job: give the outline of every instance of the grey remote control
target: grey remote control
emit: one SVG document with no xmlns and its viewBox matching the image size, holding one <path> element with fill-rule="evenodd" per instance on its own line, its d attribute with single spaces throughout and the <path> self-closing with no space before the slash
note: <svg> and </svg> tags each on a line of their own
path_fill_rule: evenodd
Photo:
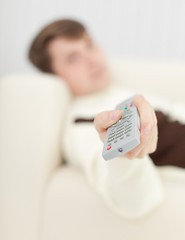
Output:
<svg viewBox="0 0 185 240">
<path fill-rule="evenodd" d="M 130 98 L 124 101 L 117 105 L 115 109 L 119 109 L 124 111 L 122 111 L 122 116 L 119 121 L 109 127 L 107 131 L 106 140 L 105 138 L 104 145 L 102 155 L 105 160 L 108 160 L 124 154 L 128 152 L 140 144 L 140 120 L 138 111 L 136 107 L 133 103 L 132 100 L 135 95 Z"/>
</svg>

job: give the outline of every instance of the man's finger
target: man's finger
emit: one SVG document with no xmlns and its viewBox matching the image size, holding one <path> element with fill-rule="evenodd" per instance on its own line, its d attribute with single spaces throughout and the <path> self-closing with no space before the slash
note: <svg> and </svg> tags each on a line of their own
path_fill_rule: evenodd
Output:
<svg viewBox="0 0 185 240">
<path fill-rule="evenodd" d="M 96 128 L 99 134 L 104 131 L 109 127 L 118 121 L 121 117 L 121 112 L 123 111 L 119 110 L 113 110 L 111 111 L 106 111 L 99 113 L 96 117 L 94 121 L 95 128 Z"/>
<path fill-rule="evenodd" d="M 154 117 L 153 110 L 150 104 L 143 96 L 139 94 L 140 95 L 136 95 L 133 99 L 133 103 L 135 104 L 138 109 L 138 111 L 140 116 L 140 120 L 141 136 L 144 132 L 144 134 L 149 134 L 151 131 L 154 124 Z"/>
</svg>

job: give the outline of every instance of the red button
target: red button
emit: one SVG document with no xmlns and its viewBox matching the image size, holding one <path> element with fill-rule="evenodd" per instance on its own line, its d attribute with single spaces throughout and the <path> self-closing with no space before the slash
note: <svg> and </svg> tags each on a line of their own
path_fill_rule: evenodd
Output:
<svg viewBox="0 0 185 240">
<path fill-rule="evenodd" d="M 130 108 L 131 107 L 134 105 L 130 104 Z"/>
<path fill-rule="evenodd" d="M 111 148 L 111 146 L 107 147 L 107 150 L 110 150 Z"/>
</svg>

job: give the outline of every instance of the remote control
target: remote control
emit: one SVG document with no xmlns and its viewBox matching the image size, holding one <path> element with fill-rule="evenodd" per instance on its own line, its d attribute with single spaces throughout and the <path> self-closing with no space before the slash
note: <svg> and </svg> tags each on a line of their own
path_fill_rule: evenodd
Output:
<svg viewBox="0 0 185 240">
<path fill-rule="evenodd" d="M 128 152 L 140 144 L 140 119 L 138 111 L 136 107 L 133 103 L 132 100 L 135 95 L 130 98 L 124 101 L 117 105 L 115 109 L 118 109 L 123 110 L 122 113 L 122 117 L 116 123 L 112 125 L 108 128 L 106 138 L 104 144 L 102 155 L 105 160 L 108 160 L 124 154 Z"/>
</svg>

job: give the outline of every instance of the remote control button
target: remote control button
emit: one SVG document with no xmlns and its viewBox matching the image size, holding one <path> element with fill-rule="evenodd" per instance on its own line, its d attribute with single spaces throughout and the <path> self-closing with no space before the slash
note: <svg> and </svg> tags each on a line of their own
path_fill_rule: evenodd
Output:
<svg viewBox="0 0 185 240">
<path fill-rule="evenodd" d="M 124 126 L 120 126 L 117 130 L 118 132 L 123 131 L 124 131 L 125 127 Z"/>
<path fill-rule="evenodd" d="M 126 127 L 125 130 L 126 131 L 133 129 L 132 128 L 131 124 L 130 126 Z"/>
<path fill-rule="evenodd" d="M 126 118 L 127 117 L 125 112 L 122 112 L 122 118 Z"/>
<path fill-rule="evenodd" d="M 131 107 L 134 105 L 130 104 L 130 108 Z"/>
<path fill-rule="evenodd" d="M 108 136 L 108 139 L 113 138 L 115 134 L 114 132 L 113 134 Z"/>
<path fill-rule="evenodd" d="M 130 126 L 126 126 L 125 131 L 128 131 L 126 130 L 132 129 L 132 125 L 128 125 Z"/>
<path fill-rule="evenodd" d="M 127 116 L 122 115 L 121 119 L 123 120 L 123 121 L 127 119 Z"/>
<path fill-rule="evenodd" d="M 117 122 L 116 130 L 120 125 L 121 127 L 123 124 L 123 122 L 121 121 L 119 122 Z"/>
<path fill-rule="evenodd" d="M 112 132 L 109 134 L 109 138 L 110 137 L 114 136 L 114 132 Z"/>
<path fill-rule="evenodd" d="M 122 123 L 118 124 L 117 129 L 118 129 L 124 126 L 125 125 L 124 122 L 120 122 Z"/>
<path fill-rule="evenodd" d="M 126 135 L 131 132 L 131 128 L 130 130 L 126 131 L 125 132 Z"/>
<path fill-rule="evenodd" d="M 129 129 L 124 132 L 126 135 L 127 133 L 132 131 L 132 129 Z"/>
<path fill-rule="evenodd" d="M 115 134 L 115 138 L 116 137 L 121 134 L 123 133 L 120 131 L 119 131 Z"/>
<path fill-rule="evenodd" d="M 108 139 L 109 140 L 113 139 L 115 136 L 114 134 L 113 136 L 109 136 Z"/>
<path fill-rule="evenodd" d="M 123 152 L 123 148 L 119 148 L 118 150 L 119 152 Z"/>
<path fill-rule="evenodd" d="M 124 123 L 122 121 L 119 125 L 118 123 L 117 129 L 118 129 L 124 126 Z"/>
<path fill-rule="evenodd" d="M 119 136 L 119 135 L 124 133 L 124 130 L 120 130 L 122 131 L 118 131 L 115 136 L 115 137 Z"/>
<path fill-rule="evenodd" d="M 120 133 L 117 137 L 116 135 L 116 139 L 124 135 L 123 134 L 122 132 L 121 135 Z"/>
<path fill-rule="evenodd" d="M 132 131 L 132 128 L 128 128 L 130 129 L 125 130 L 125 134 Z"/>
<path fill-rule="evenodd" d="M 111 148 L 111 146 L 107 147 L 107 150 L 110 150 Z"/>
<path fill-rule="evenodd" d="M 108 138 L 109 143 L 110 142 L 114 140 L 114 137 L 110 138 Z"/>
<path fill-rule="evenodd" d="M 116 143 L 118 140 L 117 139 L 113 142 Z"/>
<path fill-rule="evenodd" d="M 130 123 L 131 121 L 131 119 L 127 119 L 126 124 Z"/>
<path fill-rule="evenodd" d="M 125 135 L 123 134 L 122 134 L 118 136 L 117 137 L 115 140 L 119 139 L 121 137 Z"/>
</svg>

